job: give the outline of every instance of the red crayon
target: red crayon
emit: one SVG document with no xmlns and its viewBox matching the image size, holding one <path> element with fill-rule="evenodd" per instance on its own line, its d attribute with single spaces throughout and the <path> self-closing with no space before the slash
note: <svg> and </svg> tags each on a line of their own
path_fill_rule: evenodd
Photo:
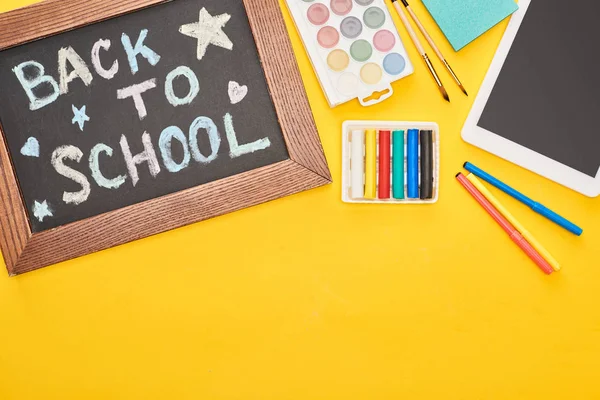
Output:
<svg viewBox="0 0 600 400">
<path fill-rule="evenodd" d="M 543 272 L 549 275 L 554 271 L 552 267 L 518 231 L 510 223 L 477 189 L 463 174 L 459 173 L 456 178 L 475 199 L 490 215 L 505 231 L 516 244 L 534 261 Z"/>
<path fill-rule="evenodd" d="M 389 199 L 391 191 L 391 131 L 379 131 L 379 171 L 378 194 L 378 199 Z"/>
</svg>

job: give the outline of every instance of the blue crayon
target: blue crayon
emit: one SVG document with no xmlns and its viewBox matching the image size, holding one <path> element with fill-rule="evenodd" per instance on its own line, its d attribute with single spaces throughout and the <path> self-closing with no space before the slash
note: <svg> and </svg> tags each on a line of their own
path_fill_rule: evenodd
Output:
<svg viewBox="0 0 600 400">
<path fill-rule="evenodd" d="M 583 232 L 582 228 L 579 227 L 541 204 L 536 202 L 482 170 L 468 162 L 464 164 L 464 168 L 468 171 L 499 189 L 519 201 L 531 208 L 534 211 L 574 234 L 580 236 Z"/>
<path fill-rule="evenodd" d="M 407 157 L 408 161 L 407 170 L 408 178 L 407 183 L 408 199 L 415 199 L 419 198 L 419 181 L 418 177 L 419 171 L 419 157 L 418 153 L 419 133 L 419 129 L 410 129 L 408 132 L 408 146 Z"/>
</svg>

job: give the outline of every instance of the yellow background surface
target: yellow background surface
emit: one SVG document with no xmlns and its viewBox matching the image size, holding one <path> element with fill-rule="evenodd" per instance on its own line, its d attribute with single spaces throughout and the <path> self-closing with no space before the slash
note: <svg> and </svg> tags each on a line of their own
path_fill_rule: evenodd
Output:
<svg viewBox="0 0 600 400">
<path fill-rule="evenodd" d="M 345 399 L 599 399 L 600 391 L 600 200 L 589 199 L 465 144 L 459 134 L 506 25 L 498 26 L 459 53 L 454 53 L 418 0 L 413 5 L 472 95 L 466 99 L 439 66 L 453 103 L 443 102 L 395 14 L 394 19 L 416 66 L 415 75 L 394 84 L 395 96 L 379 105 L 363 109 L 356 101 L 330 110 L 285 7 L 284 14 L 334 179 L 332 185 L 10 279 L 0 273 L 0 399 Z M 439 122 L 442 140 L 441 202 L 433 206 L 354 206 L 341 203 L 341 123 L 351 119 L 418 120 Z M 466 159 L 486 168 L 584 227 L 584 235 L 578 239 L 494 189 L 499 198 L 562 263 L 564 271 L 546 278 L 453 179 Z M 0 12 L 28 4 L 28 0 L 1 0 Z"/>
</svg>

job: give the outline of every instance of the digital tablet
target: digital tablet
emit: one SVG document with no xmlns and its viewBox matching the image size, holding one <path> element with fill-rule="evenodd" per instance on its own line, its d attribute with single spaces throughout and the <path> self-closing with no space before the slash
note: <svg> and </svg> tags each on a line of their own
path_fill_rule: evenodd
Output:
<svg viewBox="0 0 600 400">
<path fill-rule="evenodd" d="M 600 13 L 600 2 L 584 0 L 565 2 L 561 0 L 520 0 L 520 8 L 513 16 L 463 129 L 462 136 L 465 141 L 590 197 L 600 195 L 600 134 L 597 121 L 600 116 L 600 71 L 596 40 L 600 34 L 597 18 Z"/>
</svg>

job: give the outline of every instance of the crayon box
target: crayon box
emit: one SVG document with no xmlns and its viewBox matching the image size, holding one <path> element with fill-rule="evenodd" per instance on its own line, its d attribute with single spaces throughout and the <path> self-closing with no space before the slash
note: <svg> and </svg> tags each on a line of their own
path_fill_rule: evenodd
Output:
<svg viewBox="0 0 600 400">
<path fill-rule="evenodd" d="M 440 155 L 440 137 L 439 126 L 432 122 L 386 121 L 345 121 L 342 127 L 342 200 L 347 203 L 374 204 L 433 204 L 439 200 Z"/>
</svg>

